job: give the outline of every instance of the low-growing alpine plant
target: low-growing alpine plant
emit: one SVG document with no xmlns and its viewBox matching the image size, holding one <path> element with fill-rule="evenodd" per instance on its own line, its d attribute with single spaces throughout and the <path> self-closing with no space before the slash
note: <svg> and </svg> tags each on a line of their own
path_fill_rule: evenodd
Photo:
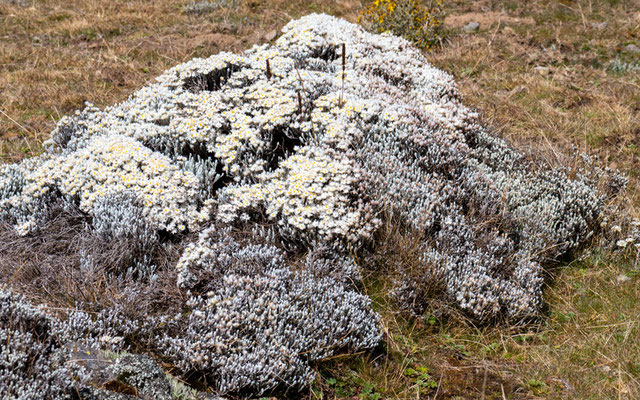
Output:
<svg viewBox="0 0 640 400">
<path fill-rule="evenodd" d="M 397 264 L 392 277 L 397 304 L 419 314 L 427 302 L 420 282 L 437 279 L 445 300 L 478 322 L 502 319 L 517 321 L 537 316 L 541 308 L 544 266 L 588 241 L 597 227 L 607 199 L 624 188 L 624 178 L 586 163 L 579 169 L 540 168 L 485 128 L 476 113 L 463 105 L 452 76 L 428 64 L 422 53 L 408 41 L 388 33 L 372 34 L 355 25 L 327 15 L 313 14 L 287 24 L 275 44 L 258 45 L 240 54 L 221 53 L 205 59 L 197 58 L 170 69 L 122 103 L 101 110 L 92 106 L 60 120 L 42 155 L 0 169 L 0 217 L 22 236 L 37 237 L 62 203 L 84 212 L 88 233 L 104 241 L 125 240 L 140 242 L 135 248 L 135 264 L 145 268 L 180 245 L 182 255 L 171 264 L 176 290 L 170 307 L 156 307 L 137 324 L 124 323 L 125 314 L 111 310 L 90 319 L 91 336 L 132 348 L 131 340 L 172 365 L 185 377 L 195 377 L 217 393 L 250 396 L 277 390 L 302 390 L 314 376 L 313 363 L 342 351 L 359 351 L 376 347 L 382 339 L 379 319 L 362 291 L 361 270 L 361 260 L 377 248 L 382 225 L 392 221 L 419 238 L 417 269 Z M 127 276 L 150 280 L 148 269 Z"/>
</svg>

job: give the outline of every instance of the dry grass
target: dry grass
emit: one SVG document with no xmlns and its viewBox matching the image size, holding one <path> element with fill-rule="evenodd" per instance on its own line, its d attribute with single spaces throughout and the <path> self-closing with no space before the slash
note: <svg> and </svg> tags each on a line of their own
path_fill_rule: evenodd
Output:
<svg viewBox="0 0 640 400">
<path fill-rule="evenodd" d="M 455 75 L 467 103 L 478 108 L 497 132 L 518 146 L 528 146 L 540 150 L 567 152 L 573 146 L 599 156 L 606 165 L 617 167 L 635 178 L 640 146 L 640 76 L 636 74 L 618 74 L 608 71 L 608 64 L 615 58 L 638 62 L 638 56 L 620 50 L 625 44 L 637 42 L 640 35 L 640 4 L 636 1 L 623 2 L 607 1 L 551 2 L 532 1 L 523 6 L 513 1 L 484 1 L 470 6 L 463 2 L 449 2 L 449 12 L 464 15 L 483 22 L 478 35 L 458 35 L 452 38 L 445 49 L 434 54 L 430 61 Z M 601 30 L 591 25 L 606 21 L 607 27 Z"/>
<path fill-rule="evenodd" d="M 390 282 L 378 273 L 367 277 L 365 288 L 383 317 L 387 347 L 376 354 L 334 359 L 319 367 L 321 375 L 309 394 L 309 398 L 359 397 L 364 399 L 387 398 L 640 399 L 640 323 L 638 273 L 631 256 L 594 248 L 589 256 L 555 270 L 546 292 L 548 307 L 546 318 L 530 326 L 476 327 L 461 317 L 442 318 L 437 304 L 427 308 L 423 318 L 406 320 L 389 301 Z M 640 57 L 622 50 L 627 43 L 640 44 L 640 3 L 636 0 L 519 1 L 515 0 L 451 1 L 444 2 L 449 32 L 446 45 L 428 56 L 434 64 L 454 74 L 467 103 L 479 109 L 496 132 L 527 151 L 555 162 L 571 152 L 572 147 L 599 155 L 604 164 L 621 170 L 631 177 L 628 194 L 633 216 L 640 201 L 638 186 L 640 155 L 640 73 L 614 73 L 607 68 L 613 59 L 639 64 Z M 223 8 L 204 15 L 186 15 L 182 8 L 188 1 L 132 1 L 24 0 L 27 5 L 0 0 L 0 155 L 3 161 L 14 161 L 37 151 L 59 117 L 82 107 L 85 100 L 101 107 L 120 101 L 167 68 L 197 56 L 206 56 L 223 50 L 237 51 L 263 41 L 290 19 L 311 12 L 327 12 L 355 21 L 366 3 L 354 0 L 322 0 L 305 2 L 244 0 L 235 9 Z M 20 270 L 21 261 L 3 252 L 3 261 L 14 263 L 2 272 L 18 271 L 15 277 L 27 282 L 41 262 L 61 269 L 40 274 L 51 281 L 43 282 L 41 300 L 66 307 L 80 297 L 95 298 L 114 289 L 96 278 L 64 299 L 63 291 L 64 266 L 60 267 L 43 244 L 20 243 L 22 259 L 29 258 L 31 267 Z M 413 240 L 390 230 L 387 263 L 406 262 Z M 472 19 L 482 23 L 477 34 L 463 34 L 458 27 Z M 591 24 L 606 22 L 604 30 Z M 619 276 L 632 278 L 622 284 Z"/>
<path fill-rule="evenodd" d="M 87 217 L 77 208 L 54 207 L 49 213 L 49 219 L 35 236 L 19 236 L 12 227 L 0 222 L 0 252 L 2 259 L 0 266 L 0 285 L 7 285 L 24 295 L 36 304 L 45 304 L 56 309 L 72 309 L 81 305 L 86 308 L 101 309 L 117 304 L 129 306 L 128 301 L 136 302 L 133 308 L 148 310 L 172 308 L 174 300 L 183 296 L 174 283 L 178 275 L 174 267 L 182 253 L 185 244 L 194 241 L 197 235 L 193 234 L 175 238 L 163 246 L 158 243 L 144 252 L 153 256 L 154 274 L 158 277 L 152 282 L 136 273 L 128 271 L 142 252 L 135 242 L 122 238 L 104 239 L 93 233 L 86 231 Z M 127 295 L 134 292 L 141 294 L 139 299 L 126 299 Z"/>
<path fill-rule="evenodd" d="M 60 117 L 82 107 L 86 100 L 102 107 L 122 100 L 166 69 L 195 57 L 203 57 L 223 51 L 238 51 L 265 40 L 265 34 L 280 28 L 292 18 L 311 12 L 329 12 L 355 20 L 360 6 L 360 2 L 323 0 L 299 4 L 283 0 L 266 1 L 238 1 L 235 8 L 223 8 L 204 15 L 189 15 L 182 10 L 187 1 L 135 1 L 113 2 L 66 0 L 25 0 L 26 7 L 2 0 L 0 5 L 0 154 L 5 161 L 20 159 L 26 152 L 39 152 L 39 143 L 46 138 Z"/>
</svg>

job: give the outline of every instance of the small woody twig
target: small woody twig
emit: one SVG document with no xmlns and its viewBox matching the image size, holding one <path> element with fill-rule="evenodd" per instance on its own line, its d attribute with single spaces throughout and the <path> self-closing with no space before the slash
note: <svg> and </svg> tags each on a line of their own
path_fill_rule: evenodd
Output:
<svg viewBox="0 0 640 400">
<path fill-rule="evenodd" d="M 340 109 L 342 107 L 344 90 L 345 70 L 346 60 L 346 44 L 342 43 L 342 73 L 341 79 L 342 81 L 341 92 L 339 100 L 339 105 Z"/>
<path fill-rule="evenodd" d="M 271 71 L 269 59 L 267 59 L 266 62 L 266 75 L 268 80 L 270 80 L 271 76 Z"/>
</svg>

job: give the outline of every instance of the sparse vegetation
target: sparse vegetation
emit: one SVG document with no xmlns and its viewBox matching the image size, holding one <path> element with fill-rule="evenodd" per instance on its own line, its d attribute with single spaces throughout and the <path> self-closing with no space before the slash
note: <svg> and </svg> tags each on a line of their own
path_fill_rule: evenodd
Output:
<svg viewBox="0 0 640 400">
<path fill-rule="evenodd" d="M 560 260 L 544 286 L 547 308 L 542 319 L 525 325 L 476 326 L 464 316 L 441 310 L 447 306 L 435 300 L 425 305 L 421 316 L 404 321 L 390 297 L 394 285 L 373 273 L 363 275 L 363 289 L 373 300 L 374 309 L 381 314 L 386 345 L 382 352 L 333 359 L 319 366 L 319 375 L 308 395 L 310 399 L 355 396 L 363 398 L 416 398 L 417 375 L 406 375 L 408 369 L 424 368 L 438 387 L 422 389 L 425 398 L 627 398 L 640 396 L 640 347 L 636 342 L 640 320 L 637 261 L 634 246 L 623 248 L 609 245 L 626 237 L 613 234 L 614 223 L 605 228 L 606 241 L 594 240 L 571 262 Z M 631 177 L 625 210 L 636 217 L 640 119 L 638 115 L 640 74 L 614 72 L 613 62 L 638 65 L 638 56 L 617 50 L 639 41 L 637 3 L 577 0 L 573 2 L 506 1 L 478 2 L 447 1 L 442 5 L 449 18 L 444 22 L 447 44 L 429 53 L 429 61 L 454 75 L 465 102 L 479 108 L 483 119 L 515 146 L 552 164 L 571 164 L 572 147 L 598 155 L 602 164 L 619 169 Z M 234 12 L 224 7 L 202 14 L 187 14 L 183 3 L 159 1 L 154 3 L 49 1 L 35 2 L 0 2 L 0 131 L 3 160 L 14 161 L 40 153 L 39 145 L 61 116 L 82 108 L 84 99 L 103 107 L 118 102 L 169 67 L 193 57 L 246 48 L 293 17 L 321 10 L 354 21 L 370 3 L 321 1 L 295 3 L 276 0 L 272 2 L 239 1 Z M 64 259 L 50 256 L 56 251 L 46 243 L 14 237 L 2 245 L 20 243 L 21 251 L 2 258 L 11 265 L 5 277 L 36 303 L 44 302 L 53 307 L 74 307 L 77 300 L 106 302 L 121 294 L 118 281 L 105 279 L 105 271 L 96 270 L 84 274 L 80 285 L 74 284 L 81 275 L 67 269 L 56 269 Z M 66 210 L 76 225 L 61 233 L 61 220 L 53 220 L 47 228 L 50 239 L 59 238 L 87 249 L 86 254 L 108 260 L 119 254 L 116 244 L 96 251 L 97 238 L 79 243 L 84 234 L 83 217 Z M 155 308 L 162 304 L 175 277 L 160 272 L 148 293 Z M 480 32 L 472 35 L 461 33 L 458 27 L 472 19 L 480 22 Z M 402 249 L 411 248 L 411 238 L 399 236 L 390 242 Z M 160 255 L 175 264 L 182 249 L 173 248 Z M 604 21 L 608 23 L 603 29 L 590 24 Z M 402 250 L 393 256 L 402 261 Z"/>
<path fill-rule="evenodd" d="M 431 1 L 429 6 L 425 7 L 420 0 L 375 0 L 366 8 L 358 18 L 358 22 L 363 24 L 370 30 L 377 33 L 390 32 L 398 36 L 402 36 L 411 41 L 421 49 L 430 49 L 442 40 L 440 30 L 443 14 L 440 0 Z"/>
<path fill-rule="evenodd" d="M 617 58 L 610 62 L 609 67 L 610 70 L 615 73 L 640 73 L 640 64 L 635 64 L 628 62 L 621 61 L 621 60 Z"/>
<path fill-rule="evenodd" d="M 199 15 L 210 13 L 216 10 L 221 8 L 228 7 L 235 8 L 236 4 L 236 0 L 216 0 L 214 1 L 194 1 L 185 5 L 184 8 L 184 12 L 188 14 L 192 14 Z"/>
</svg>

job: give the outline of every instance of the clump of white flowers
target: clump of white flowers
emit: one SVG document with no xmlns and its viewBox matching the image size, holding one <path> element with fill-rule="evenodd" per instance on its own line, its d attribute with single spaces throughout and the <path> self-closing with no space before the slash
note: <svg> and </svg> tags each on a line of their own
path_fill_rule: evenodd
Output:
<svg viewBox="0 0 640 400">
<path fill-rule="evenodd" d="M 621 251 L 628 249 L 634 250 L 636 257 L 640 252 L 640 219 L 627 216 L 627 219 L 619 219 L 610 227 L 608 221 L 604 219 L 600 225 L 609 233 L 607 240 L 612 244 L 614 249 Z"/>
<path fill-rule="evenodd" d="M 20 192 L 2 199 L 0 206 L 22 208 L 27 207 L 31 204 L 40 204 L 40 200 L 53 194 L 69 198 L 77 198 L 80 210 L 95 215 L 94 208 L 105 198 L 117 194 L 128 193 L 140 203 L 143 217 L 156 229 L 176 232 L 195 227 L 198 223 L 208 219 L 208 208 L 199 208 L 195 199 L 198 188 L 198 179 L 191 173 L 182 171 L 171 159 L 146 147 L 137 141 L 121 135 L 94 136 L 84 147 L 71 152 L 66 152 L 56 156 L 42 156 L 41 162 L 28 171 L 24 166 L 21 177 L 25 182 Z M 33 213 L 33 218 L 28 218 L 16 227 L 21 232 L 28 233 L 37 226 L 36 213 Z M 14 185 L 15 180 L 5 178 L 5 186 Z"/>
<path fill-rule="evenodd" d="M 225 222 L 232 222 L 240 210 L 263 207 L 268 217 L 276 221 L 281 227 L 293 229 L 299 238 L 321 238 L 329 241 L 335 238 L 343 238 L 355 242 L 369 238 L 373 232 L 377 219 L 367 219 L 367 205 L 358 198 L 355 189 L 362 178 L 360 169 L 355 160 L 333 154 L 329 149 L 304 148 L 280 163 L 280 167 L 274 173 L 267 173 L 263 183 L 243 185 L 233 185 L 225 189 L 225 202 L 219 206 L 219 218 Z"/>
</svg>

